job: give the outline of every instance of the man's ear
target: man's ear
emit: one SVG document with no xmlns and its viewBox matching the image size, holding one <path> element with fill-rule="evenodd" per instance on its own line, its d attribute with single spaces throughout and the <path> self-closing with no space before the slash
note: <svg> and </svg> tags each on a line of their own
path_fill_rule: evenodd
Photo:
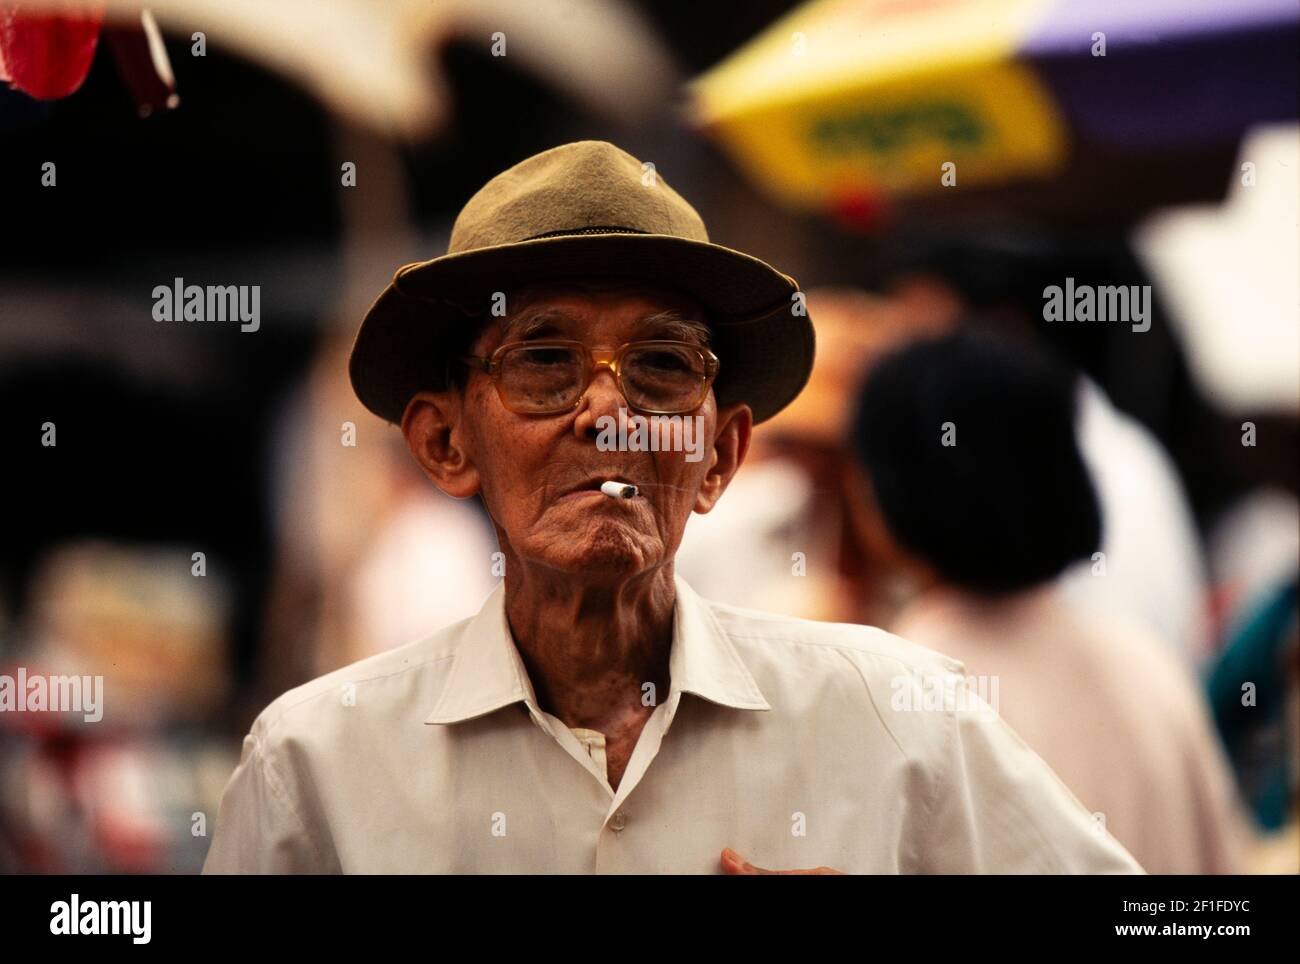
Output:
<svg viewBox="0 0 1300 964">
<path fill-rule="evenodd" d="M 694 511 L 701 514 L 709 512 L 716 503 L 745 459 L 751 441 L 753 424 L 752 411 L 748 405 L 742 402 L 718 408 L 715 440 L 712 461 L 698 492 Z"/>
<path fill-rule="evenodd" d="M 462 399 L 456 392 L 426 392 L 418 393 L 409 401 L 402 417 L 401 430 L 409 449 L 426 474 L 443 493 L 458 499 L 470 498 L 479 492 L 481 476 L 463 446 Z"/>
</svg>

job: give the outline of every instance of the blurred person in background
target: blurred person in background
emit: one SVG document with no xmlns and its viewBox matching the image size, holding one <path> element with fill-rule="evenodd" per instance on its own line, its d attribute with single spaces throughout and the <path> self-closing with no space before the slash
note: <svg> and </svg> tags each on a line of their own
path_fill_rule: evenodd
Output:
<svg viewBox="0 0 1300 964">
<path fill-rule="evenodd" d="M 975 678 L 997 681 L 995 710 L 1055 769 L 1088 809 L 1154 873 L 1228 873 L 1241 871 L 1242 828 L 1231 778 L 1202 697 L 1187 667 L 1140 623 L 1125 624 L 1107 611 L 1089 614 L 1066 602 L 1058 577 L 1071 563 L 1091 559 L 1101 543 L 1104 518 L 1076 438 L 1076 379 L 1048 356 L 1030 347 L 967 330 L 902 346 L 876 364 L 865 382 L 852 428 L 852 446 L 861 464 L 858 525 L 863 542 L 877 564 L 907 573 L 917 593 L 889 627 L 904 637 L 958 659 Z"/>
<path fill-rule="evenodd" d="M 1300 874 L 1300 638 L 1297 578 L 1293 575 L 1257 601 L 1233 627 L 1222 652 L 1211 667 L 1207 687 L 1214 716 L 1233 763 L 1243 795 L 1249 803 L 1261 836 L 1252 858 L 1252 867 L 1262 872 Z"/>
<path fill-rule="evenodd" d="M 1093 579 L 1090 560 L 1066 569 L 1060 576 L 1064 598 L 1082 614 L 1103 613 L 1140 624 L 1164 641 L 1191 669 L 1198 669 L 1209 652 L 1208 593 L 1199 538 L 1178 471 L 1154 435 L 1136 419 L 1116 408 L 1100 385 L 1085 373 L 1077 379 L 1076 438 L 1106 519 L 1100 547 L 1112 579 Z M 838 404 L 824 406 L 828 425 L 846 423 L 856 390 L 874 363 L 891 350 L 918 338 L 958 330 L 971 315 L 965 293 L 938 273 L 957 259 L 950 253 L 934 271 L 901 270 L 880 295 L 845 287 L 816 288 L 807 293 L 810 306 L 836 336 L 840 356 L 857 362 L 833 379 L 841 389 Z M 1020 302 L 1005 302 L 994 312 L 979 314 L 979 326 L 1032 346 L 1046 342 L 1041 324 L 1030 317 Z M 882 579 L 868 571 L 860 583 L 868 594 L 868 610 L 859 617 L 872 621 L 887 621 L 906 587 L 895 577 Z"/>
<path fill-rule="evenodd" d="M 491 563 L 466 567 L 466 558 L 488 560 L 495 546 L 488 521 L 477 504 L 454 501 L 428 486 L 397 433 L 355 422 L 355 400 L 345 374 L 352 338 L 332 337 L 324 341 L 307 380 L 290 395 L 277 421 L 271 450 L 274 520 L 279 537 L 274 580 L 266 620 L 259 697 L 262 705 L 276 693 L 308 679 L 411 640 L 429 628 L 473 615 L 496 584 Z"/>
<path fill-rule="evenodd" d="M 913 340 L 956 330 L 967 316 L 963 294 L 936 274 L 900 272 L 881 294 L 847 286 L 822 286 L 807 291 L 808 306 L 817 318 L 820 345 L 808 386 L 794 402 L 755 433 L 755 478 L 738 480 L 733 502 L 685 533 L 681 570 L 719 600 L 745 606 L 763 606 L 807 618 L 886 624 L 911 591 L 904 573 L 883 571 L 865 564 L 850 521 L 852 455 L 843 447 L 855 397 L 870 368 L 890 351 Z M 1163 640 L 1192 668 L 1198 668 L 1209 650 L 1206 587 L 1199 539 L 1178 472 L 1158 441 L 1139 421 L 1117 409 L 1093 378 L 1079 376 L 1076 423 L 1079 444 L 1107 521 L 1100 546 L 1113 579 L 1094 579 L 1088 559 L 1061 574 L 1064 598 L 1082 613 L 1106 612 L 1121 620 L 1138 622 Z M 1041 340 L 1022 312 L 1008 310 L 980 321 L 1031 344 Z M 730 547 L 745 545 L 740 563 L 731 563 Z M 789 497 L 775 501 L 766 497 L 772 486 Z"/>
<path fill-rule="evenodd" d="M 870 364 L 901 340 L 947 331 L 960 306 L 936 287 L 917 287 L 896 298 L 845 288 L 815 288 L 806 293 L 810 311 L 817 320 L 818 349 L 807 386 L 786 408 L 756 430 L 744 473 L 738 476 L 719 507 L 687 528 L 678 557 L 678 569 L 702 594 L 727 603 L 827 621 L 878 624 L 893 612 L 889 600 L 896 590 L 888 575 L 866 566 L 851 524 L 850 455 L 844 443 L 858 390 Z"/>
</svg>

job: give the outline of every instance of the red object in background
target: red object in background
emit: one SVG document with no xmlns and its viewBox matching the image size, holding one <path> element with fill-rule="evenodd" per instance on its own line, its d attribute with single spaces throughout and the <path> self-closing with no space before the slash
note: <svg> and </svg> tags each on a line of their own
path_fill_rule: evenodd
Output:
<svg viewBox="0 0 1300 964">
<path fill-rule="evenodd" d="M 6 80 L 15 88 L 37 99 L 50 100 L 68 96 L 79 88 L 88 74 L 96 49 L 103 18 L 102 11 L 81 15 L 22 12 L 20 8 L 0 5 L 0 67 Z"/>
<path fill-rule="evenodd" d="M 832 215 L 840 226 L 853 231 L 870 232 L 881 230 L 889 224 L 892 212 L 887 198 L 883 193 L 858 186 L 847 186 L 834 190 L 830 207 Z"/>
</svg>

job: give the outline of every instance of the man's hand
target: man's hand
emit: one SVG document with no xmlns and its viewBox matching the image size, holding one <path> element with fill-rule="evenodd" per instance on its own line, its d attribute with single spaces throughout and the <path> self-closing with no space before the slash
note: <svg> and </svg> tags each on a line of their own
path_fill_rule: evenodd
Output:
<svg viewBox="0 0 1300 964">
<path fill-rule="evenodd" d="M 725 875 L 843 875 L 842 872 L 824 866 L 813 869 L 797 870 L 771 870 L 753 866 L 738 854 L 726 847 L 721 853 L 721 861 Z"/>
</svg>

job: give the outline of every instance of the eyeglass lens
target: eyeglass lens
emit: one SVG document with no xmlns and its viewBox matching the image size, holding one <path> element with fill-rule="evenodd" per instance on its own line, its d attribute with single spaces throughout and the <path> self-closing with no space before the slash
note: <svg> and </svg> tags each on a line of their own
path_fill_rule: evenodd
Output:
<svg viewBox="0 0 1300 964">
<path fill-rule="evenodd" d="M 522 345 L 508 351 L 501 361 L 500 384 L 510 404 L 518 410 L 533 412 L 559 411 L 572 406 L 584 388 L 584 353 L 575 347 Z M 698 405 L 705 378 L 703 359 L 699 353 L 683 346 L 649 345 L 629 348 L 620 363 L 621 387 L 631 407 L 653 410 L 690 410 Z"/>
</svg>

